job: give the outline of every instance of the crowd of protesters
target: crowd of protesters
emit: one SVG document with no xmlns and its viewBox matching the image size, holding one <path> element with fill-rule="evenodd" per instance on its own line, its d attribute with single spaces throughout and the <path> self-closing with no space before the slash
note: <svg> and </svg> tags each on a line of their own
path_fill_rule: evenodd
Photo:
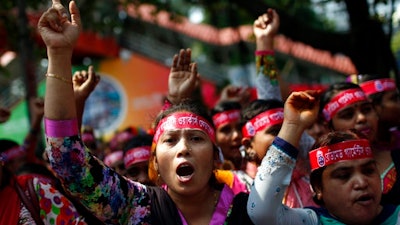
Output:
<svg viewBox="0 0 400 225">
<path fill-rule="evenodd" d="M 91 66 L 86 70 L 76 72 L 72 75 L 71 56 L 82 27 L 79 9 L 73 0 L 66 7 L 58 0 L 53 0 L 52 6 L 40 17 L 37 29 L 46 45 L 49 62 L 46 77 L 46 91 L 44 99 L 31 98 L 31 128 L 22 145 L 10 140 L 0 138 L 0 224 L 197 224 L 306 224 L 400 224 L 400 177 L 400 149 L 398 131 L 400 124 L 400 97 L 394 79 L 380 75 L 356 75 L 343 82 L 332 84 L 327 89 L 292 92 L 288 96 L 282 95 L 283 81 L 276 66 L 273 40 L 279 29 L 279 15 L 271 8 L 254 20 L 253 27 L 256 43 L 255 55 L 256 67 L 256 95 L 247 87 L 227 86 L 221 91 L 220 98 L 213 108 L 207 108 L 198 94 L 201 83 L 197 65 L 191 58 L 191 49 L 181 49 L 173 58 L 168 79 L 168 92 L 163 106 L 150 128 L 140 128 L 133 125 L 117 131 L 108 142 L 100 142 L 92 127 L 82 124 L 85 102 L 101 79 Z M 46 147 L 37 153 L 38 144 L 44 123 Z M 8 109 L 0 108 L 0 123 L 6 122 L 12 112 Z"/>
</svg>

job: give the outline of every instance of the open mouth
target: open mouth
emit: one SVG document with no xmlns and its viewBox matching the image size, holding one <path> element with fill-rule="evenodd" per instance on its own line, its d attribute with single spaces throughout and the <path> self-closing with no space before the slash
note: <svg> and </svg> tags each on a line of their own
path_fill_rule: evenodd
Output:
<svg viewBox="0 0 400 225">
<path fill-rule="evenodd" d="M 359 131 L 360 132 L 364 135 L 368 137 L 371 132 L 371 129 L 369 128 L 361 128 L 363 129 L 358 129 Z"/>
<path fill-rule="evenodd" d="M 189 164 L 185 163 L 180 165 L 179 165 L 176 171 L 177 174 L 180 181 L 182 182 L 186 182 L 190 180 L 194 172 L 194 168 Z"/>
<path fill-rule="evenodd" d="M 370 195 L 363 195 L 356 199 L 357 202 L 361 204 L 368 204 L 372 203 L 373 199 L 374 198 Z"/>
</svg>

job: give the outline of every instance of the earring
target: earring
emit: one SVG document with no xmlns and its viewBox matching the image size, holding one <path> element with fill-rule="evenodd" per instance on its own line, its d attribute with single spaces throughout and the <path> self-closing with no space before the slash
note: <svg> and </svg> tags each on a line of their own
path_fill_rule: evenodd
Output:
<svg viewBox="0 0 400 225">
<path fill-rule="evenodd" d="M 322 195 L 319 191 L 317 194 L 317 199 L 320 200 L 321 200 L 322 196 Z"/>
<path fill-rule="evenodd" d="M 246 153 L 247 159 L 250 161 L 255 161 L 257 157 L 257 154 L 255 150 L 251 149 L 252 150 L 248 150 Z"/>
</svg>

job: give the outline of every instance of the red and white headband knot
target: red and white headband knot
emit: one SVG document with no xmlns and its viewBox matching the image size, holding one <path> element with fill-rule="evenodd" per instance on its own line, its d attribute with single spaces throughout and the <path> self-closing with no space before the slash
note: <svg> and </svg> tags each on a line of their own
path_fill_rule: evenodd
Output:
<svg viewBox="0 0 400 225">
<path fill-rule="evenodd" d="M 268 110 L 260 114 L 253 118 L 249 121 L 242 127 L 242 131 L 243 137 L 249 138 L 252 137 L 258 132 L 275 125 L 284 123 L 283 122 L 284 116 L 283 112 L 283 108 L 277 108 L 269 110 Z"/>
<path fill-rule="evenodd" d="M 397 87 L 396 86 L 395 80 L 390 78 L 383 78 L 385 79 L 380 79 L 372 80 L 364 82 L 359 85 L 365 93 L 367 95 L 369 95 L 381 92 L 388 91 L 396 90 Z"/>
<path fill-rule="evenodd" d="M 241 110 L 226 110 L 228 111 L 221 112 L 216 114 L 212 117 L 214 125 L 217 128 L 228 123 L 235 122 L 239 121 L 241 116 L 240 111 Z"/>
<path fill-rule="evenodd" d="M 16 146 L 14 147 L 13 147 L 0 154 L 0 162 L 7 162 L 18 157 L 19 156 L 24 156 L 26 153 L 25 149 L 21 146 Z"/>
<path fill-rule="evenodd" d="M 331 145 L 318 148 L 311 151 L 309 153 L 310 162 L 312 171 L 319 168 L 326 166 L 331 165 L 338 162 L 348 160 L 355 160 L 362 159 L 373 158 L 372 151 L 369 142 L 365 138 L 360 140 L 354 140 L 346 141 Z"/>
<path fill-rule="evenodd" d="M 140 147 L 132 148 L 125 153 L 124 160 L 125 168 L 127 168 L 132 165 L 140 162 L 144 162 L 149 160 L 151 155 L 150 146 L 142 146 Z"/>
<path fill-rule="evenodd" d="M 322 112 L 325 120 L 330 121 L 339 110 L 351 104 L 362 101 L 367 101 L 367 98 L 365 94 L 361 89 L 357 88 L 355 88 L 351 89 L 345 90 L 336 95 L 329 103 L 325 105 Z"/>
<path fill-rule="evenodd" d="M 157 143 L 159 139 L 164 132 L 169 130 L 186 129 L 191 129 L 200 130 L 206 133 L 213 143 L 215 143 L 215 131 L 213 127 L 207 120 L 202 117 L 192 113 L 186 112 L 176 112 L 162 119 L 159 123 L 157 127 L 153 139 L 153 143 Z"/>
</svg>

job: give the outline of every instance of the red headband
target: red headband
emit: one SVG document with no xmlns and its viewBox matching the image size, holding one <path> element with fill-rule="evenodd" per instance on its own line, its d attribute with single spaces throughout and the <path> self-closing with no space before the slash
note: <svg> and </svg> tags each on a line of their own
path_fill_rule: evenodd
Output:
<svg viewBox="0 0 400 225">
<path fill-rule="evenodd" d="M 124 160 L 125 168 L 127 168 L 132 165 L 140 162 L 147 161 L 150 159 L 150 155 L 151 151 L 150 150 L 150 146 L 142 146 L 140 147 L 132 148 L 125 153 Z"/>
<path fill-rule="evenodd" d="M 209 123 L 202 117 L 192 113 L 186 112 L 178 112 L 170 115 L 162 119 L 159 123 L 156 129 L 153 140 L 154 143 L 157 143 L 160 137 L 164 132 L 168 130 L 185 129 L 195 129 L 200 130 L 206 133 L 215 144 L 215 132 L 213 126 Z"/>
<path fill-rule="evenodd" d="M 366 95 L 365 94 L 361 89 L 357 88 L 355 88 L 351 89 L 345 90 L 336 95 L 328 104 L 326 104 L 323 110 L 323 114 L 324 118 L 326 121 L 330 121 L 332 118 L 338 111 L 344 107 L 359 101 L 366 101 L 367 99 Z"/>
<path fill-rule="evenodd" d="M 274 125 L 283 123 L 284 116 L 283 113 L 283 108 L 277 108 L 269 110 L 259 114 L 244 125 L 242 129 L 243 137 L 253 137 L 256 133 Z"/>
<path fill-rule="evenodd" d="M 348 160 L 355 160 L 360 159 L 373 158 L 371 149 L 368 140 L 364 139 L 359 140 L 354 140 L 346 141 L 331 145 L 318 148 L 309 152 L 309 156 L 310 160 L 311 168 L 312 171 L 316 169 L 336 163 L 341 161 Z"/>
<path fill-rule="evenodd" d="M 107 166 L 111 166 L 113 164 L 118 161 L 123 160 L 123 151 L 119 150 L 120 151 L 116 151 L 109 154 L 105 157 L 104 162 Z"/>
<path fill-rule="evenodd" d="M 13 159 L 23 154 L 25 154 L 25 149 L 20 146 L 17 146 L 13 147 L 0 154 L 0 161 L 3 162 L 8 162 L 8 161 Z"/>
<path fill-rule="evenodd" d="M 396 84 L 394 80 L 389 78 L 385 78 L 383 79 L 379 79 L 367 81 L 360 84 L 360 86 L 367 96 L 368 95 L 374 94 L 376 93 L 386 91 L 391 91 L 396 89 Z"/>
<path fill-rule="evenodd" d="M 235 122 L 239 121 L 240 117 L 241 117 L 240 110 L 234 109 L 236 110 L 229 110 L 222 112 L 216 114 L 212 117 L 213 121 L 215 127 L 218 128 L 223 125 L 228 123 Z"/>
</svg>

